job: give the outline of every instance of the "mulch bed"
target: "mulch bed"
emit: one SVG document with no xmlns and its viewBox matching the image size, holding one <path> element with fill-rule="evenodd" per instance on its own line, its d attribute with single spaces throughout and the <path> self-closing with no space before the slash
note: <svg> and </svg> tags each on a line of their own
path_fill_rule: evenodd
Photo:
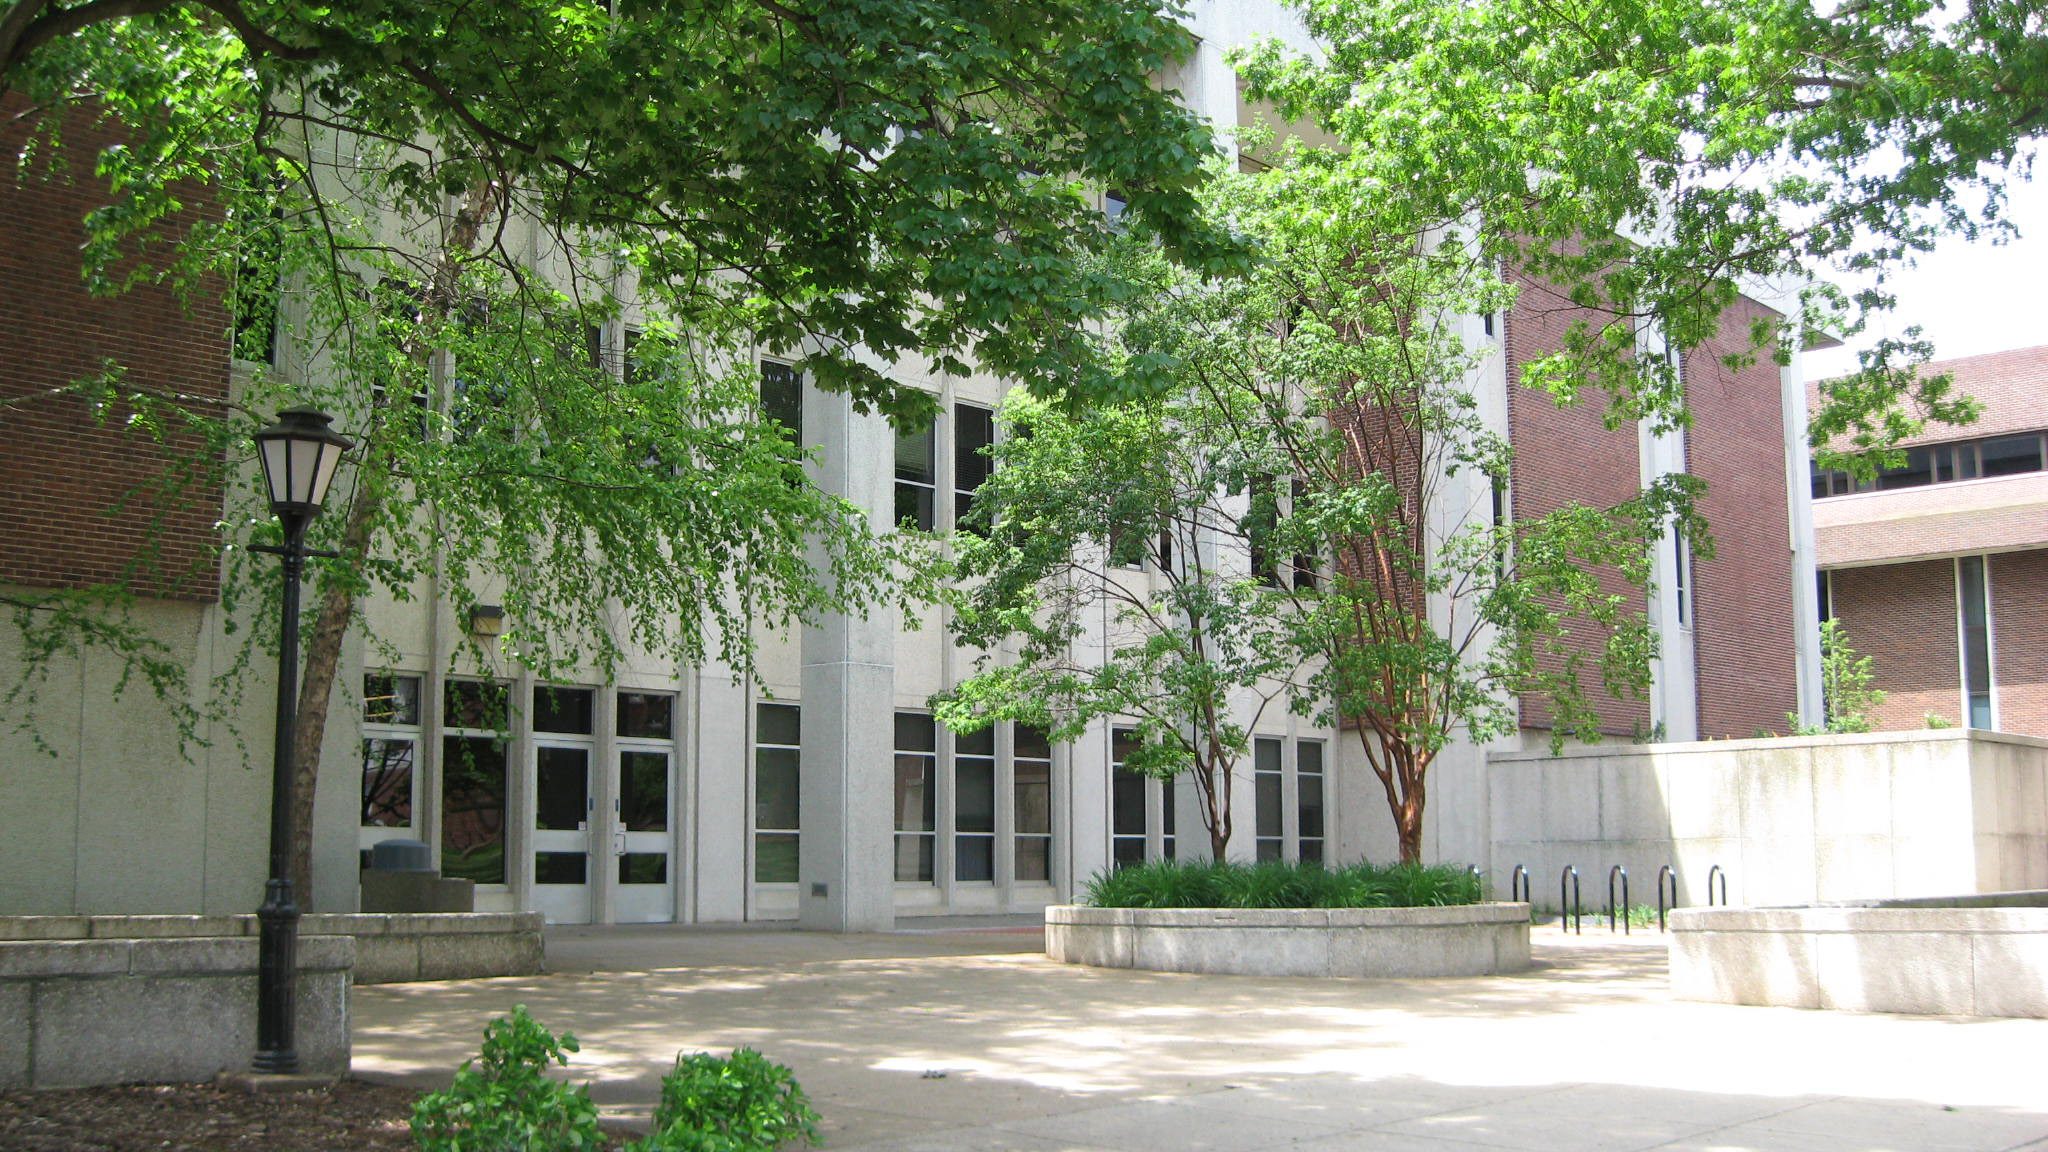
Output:
<svg viewBox="0 0 2048 1152">
<path fill-rule="evenodd" d="M 418 1090 L 346 1079 L 329 1089 L 261 1094 L 212 1084 L 134 1085 L 74 1089 L 0 1092 L 0 1152 L 391 1152 L 413 1149 L 409 1119 Z M 616 1147 L 632 1134 L 607 1125 L 607 1142 Z"/>
<path fill-rule="evenodd" d="M 409 1120 L 417 1090 L 345 1079 L 330 1089 L 259 1094 L 210 1084 L 134 1085 L 74 1089 L 0 1092 L 0 1150 L 7 1152 L 200 1152 L 399 1152 L 413 1148 Z"/>
</svg>

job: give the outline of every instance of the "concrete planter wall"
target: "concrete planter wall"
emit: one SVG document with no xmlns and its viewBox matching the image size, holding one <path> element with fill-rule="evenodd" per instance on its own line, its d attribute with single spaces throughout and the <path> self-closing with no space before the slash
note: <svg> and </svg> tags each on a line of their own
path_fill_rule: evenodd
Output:
<svg viewBox="0 0 2048 1152">
<path fill-rule="evenodd" d="M 373 984 L 539 974 L 544 968 L 543 920 L 540 913 L 422 913 L 414 914 L 311 914 L 301 917 L 301 937 L 352 937 L 354 941 L 352 983 Z M 0 942 L 222 937 L 255 939 L 258 929 L 256 918 L 248 914 L 213 916 L 144 915 L 0 917 Z"/>
<path fill-rule="evenodd" d="M 214 916 L 0 916 L 0 1088 L 205 1080 L 223 1071 L 245 1069 L 255 1050 L 257 925 L 254 915 Z M 470 914 L 325 914 L 304 916 L 301 925 L 296 1041 L 303 1071 L 320 1074 L 346 1073 L 350 1060 L 348 985 L 532 974 L 543 970 L 541 914 Z"/>
<path fill-rule="evenodd" d="M 1932 901 L 1889 901 L 1866 907 L 1831 907 L 1681 910 L 1672 916 L 1671 977 L 1674 994 L 1685 999 L 1731 1003 L 1878 1012 L 2048 1018 L 2048 891 L 1948 902 L 1950 907 L 1927 907 Z"/>
<path fill-rule="evenodd" d="M 1173 972 L 1270 976 L 1411 977 L 1488 975 L 1524 970 L 1530 966 L 1529 906 L 1521 903 L 1494 903 L 1453 907 L 1317 910 L 1127 909 L 1066 905 L 1046 909 L 1047 956 L 1067 963 Z"/>
<path fill-rule="evenodd" d="M 154 937 L 0 941 L 0 1088 L 207 1080 L 226 1070 L 245 1070 L 256 1049 L 257 940 L 252 936 L 158 936 Z M 339 1075 L 350 1063 L 348 986 L 355 942 L 348 936 L 311 936 L 300 941 L 296 1042 L 303 1072 Z"/>
</svg>

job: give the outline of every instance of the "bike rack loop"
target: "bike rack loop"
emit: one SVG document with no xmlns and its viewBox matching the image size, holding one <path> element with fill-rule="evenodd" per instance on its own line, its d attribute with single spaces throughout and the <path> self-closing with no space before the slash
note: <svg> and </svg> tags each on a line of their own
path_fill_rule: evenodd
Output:
<svg viewBox="0 0 2048 1152">
<path fill-rule="evenodd" d="M 1570 930 L 1582 936 L 1582 906 L 1580 900 L 1579 874 L 1575 866 L 1567 864 L 1560 875 L 1560 926 L 1563 931 L 1568 913 L 1572 926 Z M 1571 896 L 1568 908 L 1566 899 L 1567 885 Z"/>
<path fill-rule="evenodd" d="M 1632 934 L 1628 916 L 1629 890 L 1627 871 L 1622 865 L 1616 864 L 1610 868 L 1608 880 L 1607 907 L 1610 932 L 1614 931 L 1618 911 L 1622 929 L 1625 935 Z M 1614 888 L 1617 875 L 1621 883 L 1621 903 L 1617 909 L 1614 897 Z"/>
<path fill-rule="evenodd" d="M 1524 865 L 1516 864 L 1511 874 L 1511 901 L 1533 903 L 1530 874 Z"/>
<path fill-rule="evenodd" d="M 1678 906 L 1677 885 L 1675 872 L 1671 865 L 1667 864 L 1660 867 L 1657 884 L 1659 933 L 1667 931 L 1666 920 L 1667 904 L 1666 900 L 1667 884 L 1669 893 L 1668 908 L 1675 910 Z"/>
<path fill-rule="evenodd" d="M 1716 864 L 1710 868 L 1707 880 L 1707 904 L 1710 908 L 1716 905 L 1715 892 L 1717 878 L 1719 882 L 1719 904 L 1724 906 L 1728 905 L 1727 882 L 1727 877 L 1720 865 Z"/>
</svg>

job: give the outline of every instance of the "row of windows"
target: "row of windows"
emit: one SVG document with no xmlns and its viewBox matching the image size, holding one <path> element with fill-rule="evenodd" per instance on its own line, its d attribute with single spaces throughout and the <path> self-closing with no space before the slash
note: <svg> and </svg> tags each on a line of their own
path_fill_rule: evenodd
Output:
<svg viewBox="0 0 2048 1152">
<path fill-rule="evenodd" d="M 952 878 L 961 883 L 1000 883 L 999 862 L 1008 860 L 1010 883 L 1048 884 L 1053 880 L 1052 749 L 1045 729 L 1006 722 L 975 733 L 952 734 L 949 748 L 941 748 L 940 727 L 928 713 L 900 712 L 894 715 L 894 874 L 897 882 L 935 884 L 943 856 L 950 854 Z M 801 713 L 798 705 L 767 703 L 756 704 L 754 880 L 761 883 L 795 883 L 798 879 L 801 772 Z M 947 773 L 949 803 L 941 803 L 941 772 Z"/>
<path fill-rule="evenodd" d="M 485 884 L 507 884 L 507 830 L 511 712 L 508 684 L 449 679 L 442 689 L 438 824 L 442 874 Z M 535 687 L 525 718 L 534 742 L 534 877 L 537 884 L 588 883 L 596 741 L 597 693 L 590 688 Z M 364 677 L 360 824 L 364 846 L 400 832 L 418 833 L 415 814 L 425 723 L 420 675 L 374 673 Z M 675 697 L 666 693 L 620 691 L 612 694 L 616 710 L 610 740 L 614 827 L 621 834 L 670 830 Z M 617 852 L 619 884 L 663 884 L 668 880 L 668 850 Z"/>
<path fill-rule="evenodd" d="M 1327 857 L 1325 742 L 1311 739 L 1293 740 L 1293 760 L 1287 758 L 1288 741 L 1275 737 L 1256 737 L 1253 742 L 1254 840 L 1257 860 L 1325 861 Z M 1116 867 L 1137 864 L 1154 855 L 1167 860 L 1179 859 L 1173 790 L 1167 782 L 1126 767 L 1139 742 L 1135 730 L 1118 728 L 1111 732 L 1111 862 Z"/>
<path fill-rule="evenodd" d="M 1906 461 L 1898 467 L 1883 470 L 1872 480 L 1859 481 L 1841 470 L 1822 470 L 1816 465 L 1812 471 L 1812 494 L 1814 499 L 1860 492 L 1890 490 L 2048 470 L 2048 434 L 2033 432 L 1906 449 Z"/>
</svg>

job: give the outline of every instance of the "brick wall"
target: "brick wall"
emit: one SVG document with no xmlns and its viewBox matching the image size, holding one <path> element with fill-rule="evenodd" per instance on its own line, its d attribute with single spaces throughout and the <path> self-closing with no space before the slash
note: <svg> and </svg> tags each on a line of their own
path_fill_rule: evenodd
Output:
<svg viewBox="0 0 2048 1152">
<path fill-rule="evenodd" d="M 143 493 L 168 458 L 143 438 L 124 435 L 119 411 L 101 425 L 81 400 L 40 398 L 42 394 L 98 372 L 109 359 L 126 366 L 129 380 L 140 387 L 225 398 L 230 366 L 226 309 L 217 299 L 198 302 L 189 311 L 169 291 L 147 286 L 107 300 L 87 294 L 80 277 L 81 219 L 100 202 L 101 188 L 91 176 L 97 151 L 120 137 L 83 111 L 69 117 L 64 130 L 69 176 L 50 177 L 43 163 L 16 180 L 16 166 L 25 137 L 22 125 L 8 122 L 25 104 L 14 93 L 0 96 L 0 289 L 0 475 L 0 582 L 58 588 L 117 581 L 156 531 L 161 548 L 153 573 L 134 582 L 138 591 L 171 598 L 210 599 L 217 593 L 218 569 L 210 558 L 212 527 L 222 508 L 218 486 L 187 492 L 171 507 Z M 198 453 L 203 443 L 189 433 L 168 446 L 172 455 Z"/>
<path fill-rule="evenodd" d="M 1889 694 L 1872 721 L 1879 730 L 1924 728 L 1926 714 L 1932 712 L 1959 726 L 1965 720 L 1961 697 L 1954 571 L 1954 561 L 1942 560 L 1834 570 L 1830 574 L 1832 609 L 1854 650 L 1873 659 L 1876 685 Z"/>
<path fill-rule="evenodd" d="M 1687 468 L 1708 485 L 1700 506 L 1715 542 L 1715 558 L 1694 560 L 1692 593 L 1699 731 L 1701 738 L 1747 737 L 1758 729 L 1783 730 L 1787 713 L 1797 711 L 1797 675 L 1780 375 L 1778 366 L 1767 357 L 1736 372 L 1721 362 L 1722 355 L 1747 350 L 1751 324 L 1773 313 L 1745 297 L 1723 317 L 1722 335 L 1687 358 L 1683 369 L 1692 424 L 1687 435 Z"/>
<path fill-rule="evenodd" d="M 1641 459 L 1637 428 L 1633 421 L 1610 431 L 1602 419 L 1606 395 L 1589 391 L 1575 407 L 1560 408 L 1547 393 L 1517 386 L 1526 364 L 1560 348 L 1574 320 L 1601 321 L 1602 314 L 1574 307 L 1540 282 L 1517 275 L 1520 298 L 1505 318 L 1504 337 L 1509 383 L 1509 424 L 1514 453 L 1511 475 L 1511 508 L 1516 519 L 1532 519 L 1573 503 L 1609 508 L 1636 495 L 1641 489 Z M 1624 735 L 1650 726 L 1649 701 L 1609 699 L 1589 664 L 1582 687 L 1598 707 L 1604 732 Z M 1550 728 L 1553 716 L 1546 699 L 1530 696 L 1521 701 L 1524 727 Z M 1604 638 L 1576 633 L 1567 641 L 1591 658 L 1596 657 Z M 1629 593 L 1629 585 L 1614 573 L 1604 581 L 1612 592 Z"/>
<path fill-rule="evenodd" d="M 1989 578 L 1992 601 L 1992 628 L 1994 639 L 1994 680 L 2000 730 L 2048 738 L 2048 549 L 1992 555 L 1989 559 Z"/>
</svg>

